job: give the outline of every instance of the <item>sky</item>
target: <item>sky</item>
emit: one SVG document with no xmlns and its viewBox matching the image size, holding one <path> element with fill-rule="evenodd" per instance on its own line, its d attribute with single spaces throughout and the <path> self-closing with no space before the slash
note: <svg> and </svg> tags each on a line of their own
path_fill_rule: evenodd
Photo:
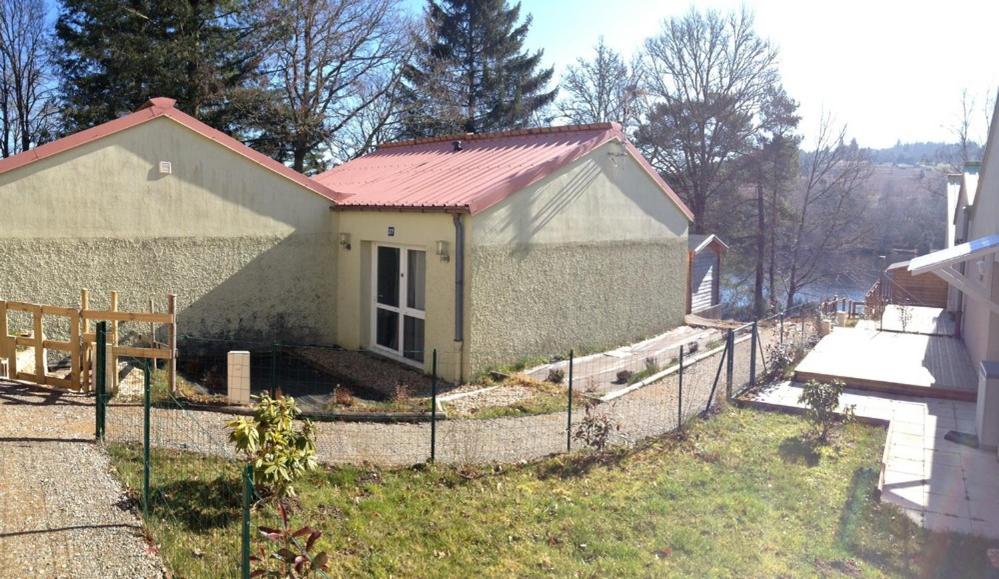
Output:
<svg viewBox="0 0 999 579">
<path fill-rule="evenodd" d="M 975 133 L 984 141 L 984 102 L 999 86 L 999 64 L 995 60 L 999 2 L 992 0 L 903 1 L 887 0 L 840 0 L 831 3 L 814 0 L 756 0 L 744 4 L 755 13 L 757 33 L 778 46 L 785 89 L 799 102 L 805 141 L 815 133 L 824 111 L 843 124 L 863 147 L 888 147 L 899 141 L 955 141 L 953 130 L 959 116 L 962 89 L 977 99 Z M 609 46 L 628 56 L 637 51 L 645 39 L 658 31 L 664 18 L 685 14 L 693 4 L 687 0 L 522 0 L 523 10 L 533 15 L 533 25 L 527 39 L 531 49 L 543 49 L 548 66 L 556 66 L 556 76 L 578 57 L 588 55 L 601 34 Z M 743 4 L 741 0 L 697 0 L 698 9 L 738 10 Z M 411 0 L 416 11 L 424 4 L 420 0 Z"/>
</svg>

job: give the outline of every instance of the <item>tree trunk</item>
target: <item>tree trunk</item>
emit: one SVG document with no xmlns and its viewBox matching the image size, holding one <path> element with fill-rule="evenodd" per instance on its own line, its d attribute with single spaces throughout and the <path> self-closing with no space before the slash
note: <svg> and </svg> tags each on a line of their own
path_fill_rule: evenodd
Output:
<svg viewBox="0 0 999 579">
<path fill-rule="evenodd" d="M 766 310 L 766 304 L 764 300 L 764 272 L 765 244 L 766 236 L 764 211 L 765 207 L 764 198 L 764 190 L 762 184 L 758 178 L 757 187 L 757 197 L 756 201 L 757 209 L 756 250 L 756 260 L 754 294 L 754 317 L 757 319 L 762 318 Z"/>
</svg>

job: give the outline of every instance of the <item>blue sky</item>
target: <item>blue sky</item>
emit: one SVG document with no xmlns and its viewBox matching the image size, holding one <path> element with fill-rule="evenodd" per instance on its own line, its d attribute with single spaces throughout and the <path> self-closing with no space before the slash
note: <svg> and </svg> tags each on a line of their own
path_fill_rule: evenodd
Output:
<svg viewBox="0 0 999 579">
<path fill-rule="evenodd" d="M 999 15 L 999 3 L 992 0 L 905 1 L 885 0 L 839 0 L 835 2 L 762 0 L 745 3 L 755 14 L 758 32 L 779 46 L 785 87 L 800 102 L 805 136 L 813 134 L 823 110 L 832 112 L 864 146 L 887 147 L 898 141 L 954 140 L 951 128 L 957 121 L 961 90 L 966 87 L 981 103 L 999 87 L 999 65 L 996 61 Z M 523 0 L 524 10 L 533 14 L 534 24 L 528 40 L 532 48 L 544 48 L 546 60 L 560 71 L 578 56 L 587 54 L 600 35 L 617 50 L 628 55 L 637 50 L 643 40 L 657 31 L 663 18 L 685 13 L 692 4 L 687 0 Z M 741 0 L 696 1 L 697 8 L 737 9 L 743 4 Z M 980 120 L 976 131 L 984 138 L 984 120 Z M 417 11 L 424 3 L 419 0 L 409 0 Z"/>
</svg>

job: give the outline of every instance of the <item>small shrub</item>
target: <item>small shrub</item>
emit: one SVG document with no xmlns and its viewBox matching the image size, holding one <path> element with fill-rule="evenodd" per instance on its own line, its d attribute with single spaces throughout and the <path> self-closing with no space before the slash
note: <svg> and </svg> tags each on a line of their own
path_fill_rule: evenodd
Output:
<svg viewBox="0 0 999 579">
<path fill-rule="evenodd" d="M 616 373 L 617 383 L 622 384 L 628 383 L 633 375 L 633 373 L 629 370 L 621 370 Z"/>
<path fill-rule="evenodd" d="M 311 421 L 302 419 L 302 427 L 296 431 L 294 423 L 300 412 L 292 396 L 274 400 L 265 394 L 259 398 L 251 418 L 241 417 L 226 423 L 230 429 L 229 440 L 235 444 L 237 451 L 243 454 L 245 458 L 253 463 L 255 484 L 281 499 L 287 496 L 294 496 L 293 482 L 307 472 L 317 468 L 315 437 L 315 430 Z"/>
<path fill-rule="evenodd" d="M 646 357 L 644 360 L 644 365 L 646 373 L 650 375 L 658 371 L 659 367 L 655 357 Z"/>
<path fill-rule="evenodd" d="M 322 533 L 308 526 L 293 531 L 289 523 L 287 512 L 283 504 L 278 504 L 281 528 L 258 527 L 258 530 L 262 538 L 270 544 L 273 550 L 269 551 L 266 545 L 260 545 L 257 554 L 249 558 L 256 568 L 251 572 L 250 577 L 285 578 L 298 578 L 311 577 L 329 570 L 329 555 L 325 552 L 311 553 Z"/>
<path fill-rule="evenodd" d="M 393 395 L 393 402 L 406 402 L 410 400 L 412 396 L 411 395 L 410 387 L 405 384 L 401 383 L 396 385 Z"/>
<path fill-rule="evenodd" d="M 828 441 L 829 433 L 836 422 L 840 419 L 836 413 L 845 385 L 842 381 L 834 381 L 832 384 L 810 380 L 804 386 L 798 401 L 806 405 L 807 409 L 806 413 L 818 432 L 818 440 L 824 443 Z M 843 410 L 844 420 L 852 419 L 855 407 L 851 405 Z"/>
<path fill-rule="evenodd" d="M 564 382 L 565 376 L 565 371 L 560 368 L 550 368 L 546 380 L 546 381 L 555 384 L 560 384 Z"/>
<path fill-rule="evenodd" d="M 913 317 L 913 312 L 911 306 L 907 305 L 900 305 L 898 308 L 898 313 L 899 321 L 901 326 L 901 330 L 903 333 L 907 331 L 907 328 Z"/>
<path fill-rule="evenodd" d="M 595 410 L 598 403 L 588 403 L 585 408 L 585 417 L 576 427 L 573 438 L 598 451 L 602 451 L 606 449 L 614 432 L 619 431 L 620 427 L 611 416 L 604 414 L 598 414 Z"/>
<path fill-rule="evenodd" d="M 354 399 L 351 391 L 347 388 L 337 385 L 334 389 L 333 399 L 335 404 L 340 406 L 349 407 L 353 406 L 354 402 Z"/>
<path fill-rule="evenodd" d="M 797 362 L 803 352 L 789 338 L 782 343 L 778 342 L 770 345 L 766 348 L 767 373 L 763 377 L 763 382 L 767 382 L 785 377 L 785 373 Z"/>
</svg>

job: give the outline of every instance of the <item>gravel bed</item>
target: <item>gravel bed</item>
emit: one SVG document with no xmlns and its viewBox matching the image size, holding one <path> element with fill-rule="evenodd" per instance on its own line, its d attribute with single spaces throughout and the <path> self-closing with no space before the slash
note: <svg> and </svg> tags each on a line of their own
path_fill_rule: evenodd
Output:
<svg viewBox="0 0 999 579">
<path fill-rule="evenodd" d="M 161 562 L 144 538 L 141 523 L 120 483 L 115 479 L 108 457 L 93 441 L 94 406 L 88 397 L 0 382 L 0 577 L 119 577 L 124 578 L 165 576 Z"/>
</svg>

